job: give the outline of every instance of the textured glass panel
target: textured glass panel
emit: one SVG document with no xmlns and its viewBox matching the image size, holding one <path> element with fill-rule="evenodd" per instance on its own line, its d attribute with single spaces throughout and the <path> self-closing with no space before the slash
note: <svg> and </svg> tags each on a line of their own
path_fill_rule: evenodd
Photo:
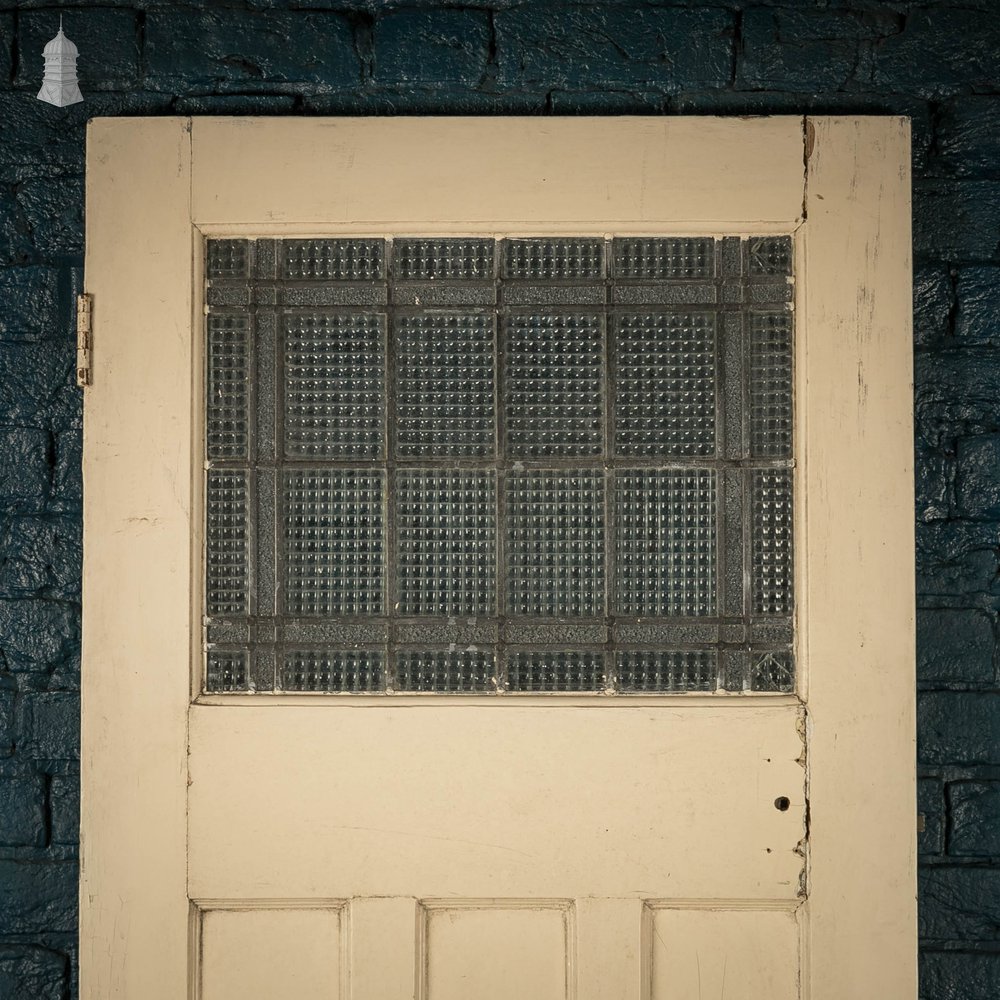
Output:
<svg viewBox="0 0 1000 1000">
<path fill-rule="evenodd" d="M 398 239 L 394 242 L 393 255 L 393 277 L 397 280 L 428 280 L 485 279 L 493 277 L 494 241 L 481 239 Z"/>
<path fill-rule="evenodd" d="M 513 692 L 602 692 L 606 683 L 603 651 L 536 650 L 532 651 L 518 650 L 509 653 L 507 659 L 507 688 Z"/>
<path fill-rule="evenodd" d="M 209 240 L 207 254 L 207 274 L 210 279 L 231 278 L 238 278 L 247 277 L 249 270 L 249 263 L 248 242 L 244 240 Z"/>
<path fill-rule="evenodd" d="M 601 239 L 537 239 L 533 240 L 510 240 L 503 243 L 503 274 L 505 278 L 538 280 L 591 278 L 602 277 L 604 273 L 604 245 Z"/>
<path fill-rule="evenodd" d="M 792 691 L 792 385 L 791 240 L 787 237 L 484 238 L 412 236 L 394 239 L 211 240 L 206 247 L 210 312 L 206 322 L 206 686 L 216 691 L 351 693 L 649 693 Z"/>
<path fill-rule="evenodd" d="M 653 650 L 626 650 L 617 652 L 617 686 L 621 691 L 631 693 L 678 693 L 716 690 L 718 667 L 716 650 L 671 651 Z"/>
<path fill-rule="evenodd" d="M 248 492 L 247 473 L 242 470 L 230 471 L 210 470 L 207 479 L 206 510 L 206 613 L 211 617 L 246 614 L 248 609 L 249 563 Z"/>
<path fill-rule="evenodd" d="M 246 651 L 232 651 L 210 650 L 206 656 L 205 692 L 212 693 L 244 692 L 249 690 L 248 669 L 248 659 Z"/>
<path fill-rule="evenodd" d="M 618 454 L 688 456 L 715 454 L 716 444 L 715 414 L 716 410 L 716 334 L 714 313 L 625 313 L 617 315 L 615 324 L 615 447 Z"/>
<path fill-rule="evenodd" d="M 752 605 L 754 613 L 789 613 L 792 606 L 792 503 L 791 470 L 755 470 L 752 475 Z"/>
<path fill-rule="evenodd" d="M 603 315 L 590 311 L 560 311 L 551 313 L 535 312 L 508 316 L 505 325 L 507 364 L 505 403 L 507 454 L 514 457 L 542 457 L 600 455 L 603 449 Z"/>
<path fill-rule="evenodd" d="M 701 279 L 713 277 L 715 272 L 715 252 L 714 241 L 709 238 L 639 238 L 617 238 L 613 243 L 614 273 L 616 278 L 655 280 Z"/>
<path fill-rule="evenodd" d="M 750 276 L 778 276 L 791 275 L 792 267 L 792 244 L 789 236 L 750 238 L 747 242 L 749 264 L 748 268 Z"/>
<path fill-rule="evenodd" d="M 790 651 L 755 651 L 751 653 L 752 660 L 750 684 L 752 691 L 773 692 L 792 692 L 794 685 L 794 661 Z"/>
<path fill-rule="evenodd" d="M 206 430 L 207 452 L 209 459 L 246 458 L 248 451 L 250 347 L 249 317 L 245 315 L 225 315 L 213 314 L 208 317 L 208 353 Z"/>
<path fill-rule="evenodd" d="M 375 458 L 383 454 L 383 418 L 385 317 L 378 313 L 347 312 L 290 314 L 285 317 L 285 449 L 287 455 L 296 457 Z"/>
<path fill-rule="evenodd" d="M 506 505 L 507 613 L 516 615 L 575 616 L 602 614 L 604 607 L 604 475 L 599 470 L 569 470 L 565 471 L 533 471 L 510 475 L 506 482 Z"/>
<path fill-rule="evenodd" d="M 751 312 L 750 319 L 750 332 L 751 450 L 753 455 L 761 457 L 790 458 L 792 443 L 792 327 L 790 314 L 786 312 Z"/>
<path fill-rule="evenodd" d="M 401 456 L 491 456 L 495 453 L 493 316 L 489 312 L 434 313 L 397 316 L 395 322 L 396 354 L 396 417 L 397 453 Z"/>
<path fill-rule="evenodd" d="M 369 280 L 382 278 L 384 274 L 384 240 L 348 240 L 322 239 L 318 240 L 287 240 L 282 242 L 282 274 L 286 279 L 312 280 Z"/>
<path fill-rule="evenodd" d="M 383 534 L 383 474 L 375 471 L 332 469 L 285 469 L 282 520 L 285 551 L 285 606 L 288 613 L 306 615 L 355 614 L 377 614 L 383 610 L 384 547 Z"/>
<path fill-rule="evenodd" d="M 706 615 L 714 612 L 717 549 L 716 540 L 716 471 L 711 469 L 667 470 L 632 469 L 618 473 L 615 484 L 615 522 L 618 550 L 615 570 L 617 610 L 623 614 L 648 615 Z"/>
<path fill-rule="evenodd" d="M 400 652 L 396 657 L 396 689 L 401 692 L 475 693 L 491 692 L 495 691 L 494 674 L 494 658 L 492 652 L 481 650 L 441 650 L 437 651 Z"/>
<path fill-rule="evenodd" d="M 426 470 L 399 470 L 395 486 L 398 592 L 398 611 L 405 615 L 465 615 L 486 614 L 494 611 L 496 544 L 496 490 L 494 473 L 486 471 Z"/>
<path fill-rule="evenodd" d="M 370 650 L 297 650 L 286 650 L 281 663 L 280 687 L 287 691 L 345 693 L 362 693 L 381 692 L 385 685 L 384 660 L 382 652 Z"/>
</svg>

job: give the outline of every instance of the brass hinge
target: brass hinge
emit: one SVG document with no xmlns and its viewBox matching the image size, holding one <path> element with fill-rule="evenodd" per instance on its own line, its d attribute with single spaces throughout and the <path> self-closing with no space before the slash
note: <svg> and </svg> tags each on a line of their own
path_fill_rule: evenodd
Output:
<svg viewBox="0 0 1000 1000">
<path fill-rule="evenodd" d="M 77 343 L 76 376 L 77 385 L 82 388 L 90 385 L 92 378 L 91 358 L 92 352 L 92 296 L 88 294 L 77 295 Z"/>
</svg>

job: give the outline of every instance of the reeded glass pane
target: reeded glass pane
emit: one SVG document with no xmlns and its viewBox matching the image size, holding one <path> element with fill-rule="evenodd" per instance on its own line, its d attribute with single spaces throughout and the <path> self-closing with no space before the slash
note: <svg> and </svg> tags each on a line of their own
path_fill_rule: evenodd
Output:
<svg viewBox="0 0 1000 1000">
<path fill-rule="evenodd" d="M 247 473 L 243 471 L 211 470 L 208 475 L 206 498 L 206 600 L 208 615 L 221 616 L 246 614 L 249 608 L 249 513 Z"/>
<path fill-rule="evenodd" d="M 488 471 L 409 470 L 398 471 L 395 483 L 396 527 L 398 542 L 398 610 L 403 615 L 472 616 L 491 613 L 495 610 L 496 562 L 496 498 L 495 473 Z"/>
<path fill-rule="evenodd" d="M 561 280 L 602 277 L 604 273 L 604 242 L 596 239 L 534 239 L 530 240 L 509 240 L 505 242 L 503 276 L 509 279 L 548 280 Z"/>
<path fill-rule="evenodd" d="M 617 678 L 619 689 L 624 693 L 681 693 L 691 691 L 710 691 L 716 688 L 718 673 L 716 650 L 665 651 L 661 650 L 634 650 L 630 649 L 617 652 Z"/>
<path fill-rule="evenodd" d="M 429 280 L 488 279 L 493 277 L 495 241 L 483 239 L 398 239 L 394 242 L 393 253 L 394 276 L 396 280 Z"/>
<path fill-rule="evenodd" d="M 215 314 L 208 318 L 207 412 L 206 416 L 207 454 L 210 459 L 247 458 L 249 445 L 250 327 L 249 317 L 245 315 Z"/>
<path fill-rule="evenodd" d="M 784 311 L 754 312 L 750 313 L 750 328 L 751 444 L 753 456 L 791 459 L 792 431 L 792 330 L 791 313 Z"/>
<path fill-rule="evenodd" d="M 714 312 L 622 312 L 614 320 L 615 450 L 619 455 L 668 456 L 714 455 L 716 448 L 716 320 Z"/>
<path fill-rule="evenodd" d="M 282 276 L 288 279 L 341 281 L 346 280 L 360 281 L 381 278 L 384 273 L 384 242 L 380 240 L 288 240 L 280 242 L 283 250 L 282 263 Z"/>
<path fill-rule="evenodd" d="M 614 277 L 621 279 L 688 280 L 710 278 L 715 274 L 715 241 L 707 238 L 626 238 L 614 240 Z"/>
<path fill-rule="evenodd" d="M 397 455 L 401 457 L 431 456 L 436 457 L 486 457 L 495 454 L 494 393 L 494 318 L 491 312 L 478 311 L 436 312 L 397 315 L 394 323 L 396 360 L 396 415 Z"/>
<path fill-rule="evenodd" d="M 779 694 L 794 691 L 793 512 L 794 386 L 793 244 L 789 236 L 444 237 L 415 235 L 393 238 L 208 240 L 204 355 L 205 563 L 204 691 L 215 694 L 306 693 L 330 696 L 460 694 L 521 699 L 549 695 Z"/>
<path fill-rule="evenodd" d="M 475 650 L 408 651 L 399 653 L 396 662 L 396 689 L 402 692 L 423 693 L 484 693 L 495 691 L 493 655 L 485 651 Z"/>
<path fill-rule="evenodd" d="M 615 574 L 617 610 L 624 615 L 657 616 L 701 616 L 715 613 L 717 551 L 716 474 L 713 469 L 667 470 L 631 469 L 618 473 L 615 480 L 615 526 L 617 545 Z"/>
<path fill-rule="evenodd" d="M 288 457 L 377 458 L 383 454 L 385 339 L 385 318 L 382 314 L 351 311 L 342 313 L 293 313 L 285 318 L 285 450 Z"/>
<path fill-rule="evenodd" d="M 284 599 L 287 613 L 294 615 L 377 614 L 383 611 L 384 572 L 383 473 L 371 471 L 315 468 L 286 470 L 283 484 L 282 521 L 285 561 Z"/>
<path fill-rule="evenodd" d="M 762 614 L 787 613 L 791 611 L 792 593 L 792 503 L 790 470 L 760 470 L 753 473 L 752 484 L 753 527 L 752 578 L 753 612 Z"/>
<path fill-rule="evenodd" d="M 281 666 L 280 686 L 284 691 L 340 693 L 370 693 L 381 692 L 384 687 L 384 657 L 380 651 L 358 650 L 318 650 L 288 649 L 284 654 Z"/>
<path fill-rule="evenodd" d="M 604 474 L 596 470 L 568 470 L 564 471 L 536 471 L 509 475 L 506 482 L 507 568 L 507 614 L 552 617 L 602 615 L 604 607 Z"/>
<path fill-rule="evenodd" d="M 517 650 L 508 652 L 507 665 L 507 689 L 512 692 L 529 693 L 552 692 L 599 692 L 604 689 L 606 681 L 603 651 L 543 650 L 539 651 Z"/>
<path fill-rule="evenodd" d="M 506 365 L 505 415 L 508 457 L 566 457 L 602 454 L 603 448 L 603 377 L 604 316 L 594 311 L 565 310 L 549 312 L 535 311 L 510 315 L 506 318 L 504 345 Z"/>
</svg>

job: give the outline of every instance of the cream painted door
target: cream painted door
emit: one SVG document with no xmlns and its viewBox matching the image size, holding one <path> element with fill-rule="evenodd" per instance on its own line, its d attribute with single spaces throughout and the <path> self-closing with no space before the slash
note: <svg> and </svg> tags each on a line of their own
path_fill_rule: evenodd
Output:
<svg viewBox="0 0 1000 1000">
<path fill-rule="evenodd" d="M 909 1000 L 915 996 L 908 128 L 900 119 L 693 119 L 95 120 L 89 134 L 87 288 L 93 296 L 93 373 L 85 404 L 84 771 L 81 980 L 83 997 L 348 1000 L 531 998 Z M 434 355 L 457 311 L 481 317 L 501 451 L 425 457 L 441 427 L 414 423 L 417 460 L 404 460 L 402 384 L 425 363 L 407 356 L 407 329 Z M 699 459 L 642 452 L 643 406 L 633 452 L 614 400 L 661 362 L 642 353 L 673 335 L 657 321 L 680 305 L 685 321 L 711 316 L 715 427 Z M 794 453 L 782 461 L 753 450 L 756 405 L 765 437 L 783 422 L 780 364 L 754 404 L 753 333 L 794 318 Z M 481 501 L 499 514 L 469 529 L 479 568 L 444 559 L 486 603 L 472 614 L 442 604 L 423 539 L 449 537 L 456 505 Z M 489 301 L 442 298 L 452 277 L 402 270 L 406 253 L 432 237 L 492 249 Z M 541 386 L 590 335 L 607 366 L 593 420 L 572 423 L 589 395 L 572 384 L 540 427 Z M 323 347 L 344 333 L 355 379 L 371 350 L 385 381 L 375 417 L 364 392 L 322 411 Z M 794 479 L 794 635 L 762 594 L 787 530 L 780 484 Z M 536 285 L 571 318 L 519 347 L 519 318 L 539 313 Z M 712 271 L 657 272 L 648 251 L 708 254 Z M 443 507 L 423 521 L 407 505 L 418 486 Z M 743 412 L 745 452 L 728 450 L 722 429 Z M 684 574 L 695 562 L 713 583 L 703 596 Z M 679 543 L 649 523 L 685 524 Z M 537 595 L 559 577 L 556 610 Z M 749 344 L 744 369 L 725 350 Z M 794 247 L 794 284 L 779 259 Z M 751 524 L 729 545 L 732 517 Z M 422 620 L 427 593 L 442 621 Z M 388 450 L 371 428 L 391 422 Z M 703 342 L 687 331 L 686 358 Z M 300 407 L 291 412 L 295 363 Z M 649 272 L 628 272 L 645 252 Z M 507 263 L 523 250 L 529 271 Z"/>
</svg>

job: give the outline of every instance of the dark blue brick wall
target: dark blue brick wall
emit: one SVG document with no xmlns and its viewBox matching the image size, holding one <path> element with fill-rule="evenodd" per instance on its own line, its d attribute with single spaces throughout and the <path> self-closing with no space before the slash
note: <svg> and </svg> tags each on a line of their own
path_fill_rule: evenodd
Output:
<svg viewBox="0 0 1000 1000">
<path fill-rule="evenodd" d="M 1000 698 L 996 645 L 1000 587 L 1000 15 L 995 0 L 605 0 L 599 3 L 433 0 L 221 0 L 217 2 L 0 0 L 0 999 L 53 1000 L 74 996 L 80 581 L 80 399 L 72 383 L 72 301 L 82 282 L 84 127 L 89 116 L 184 114 L 625 114 L 896 113 L 913 118 L 915 185 L 915 332 L 920 744 L 922 1000 L 983 1000 L 1000 996 Z M 37 102 L 42 48 L 62 12 L 68 34 L 79 46 L 84 105 L 61 110 Z"/>
</svg>

